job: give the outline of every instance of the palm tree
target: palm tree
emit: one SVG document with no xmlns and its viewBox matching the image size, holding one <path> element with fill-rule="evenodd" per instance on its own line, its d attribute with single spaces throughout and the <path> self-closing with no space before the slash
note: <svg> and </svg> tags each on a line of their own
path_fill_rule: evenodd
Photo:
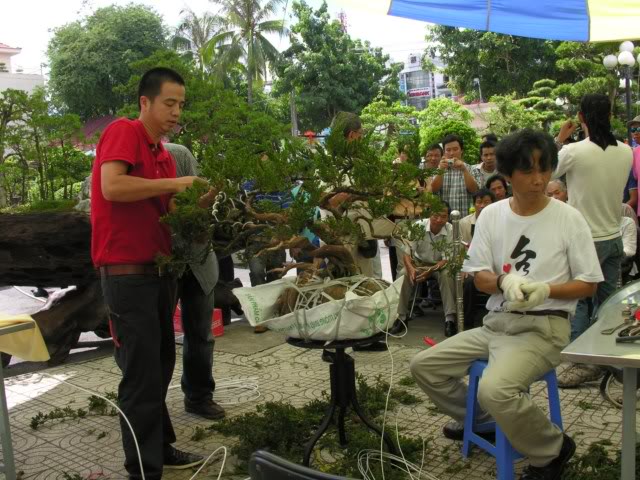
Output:
<svg viewBox="0 0 640 480">
<path fill-rule="evenodd" d="M 181 22 L 178 26 L 172 39 L 172 44 L 175 49 L 189 52 L 191 55 L 196 57 L 196 61 L 203 74 L 205 62 L 203 58 L 207 55 L 206 50 L 207 45 L 211 38 L 220 33 L 226 24 L 224 19 L 220 16 L 206 12 L 199 16 L 194 13 L 190 8 L 185 8 L 180 12 Z"/>
<path fill-rule="evenodd" d="M 257 80 L 261 81 L 266 75 L 268 64 L 274 62 L 280 54 L 264 35 L 274 33 L 284 34 L 286 31 L 284 27 L 284 20 L 277 20 L 271 19 L 278 11 L 284 0 L 270 0 L 262 7 L 259 0 L 211 0 L 222 6 L 221 13 L 225 18 L 227 25 L 225 31 L 221 32 L 210 39 L 205 48 L 205 61 L 211 61 L 212 53 L 217 52 L 217 65 L 222 68 L 242 60 L 245 65 L 248 85 L 248 103 L 252 104 L 253 94 L 253 83 Z"/>
</svg>

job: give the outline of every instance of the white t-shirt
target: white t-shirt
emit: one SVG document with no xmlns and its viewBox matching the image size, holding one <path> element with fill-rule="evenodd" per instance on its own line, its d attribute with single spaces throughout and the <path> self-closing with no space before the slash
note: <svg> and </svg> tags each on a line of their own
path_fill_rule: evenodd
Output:
<svg viewBox="0 0 640 480">
<path fill-rule="evenodd" d="M 526 277 L 530 280 L 544 282 L 551 284 L 561 284 L 571 280 L 580 280 L 592 283 L 596 283 L 604 280 L 595 248 L 587 223 L 577 210 L 562 202 L 552 198 L 542 211 L 530 216 L 519 216 L 511 210 L 509 198 L 485 207 L 477 221 L 473 240 L 469 252 L 469 257 L 464 263 L 463 272 L 491 271 L 499 275 L 507 270 L 511 273 Z M 573 313 L 578 300 L 550 299 L 532 310 L 561 310 Z M 505 311 L 502 293 L 492 294 L 487 303 L 487 309 L 491 311 Z"/>
<path fill-rule="evenodd" d="M 620 236 L 620 225 L 621 217 L 620 204 L 631 169 L 633 155 L 630 147 L 620 142 L 615 146 L 609 146 L 604 150 L 588 139 L 564 146 L 559 153 L 559 164 L 552 177 L 557 178 L 565 174 L 567 178 L 568 203 L 580 211 L 588 223 L 594 241 L 602 241 L 616 238 Z"/>
</svg>

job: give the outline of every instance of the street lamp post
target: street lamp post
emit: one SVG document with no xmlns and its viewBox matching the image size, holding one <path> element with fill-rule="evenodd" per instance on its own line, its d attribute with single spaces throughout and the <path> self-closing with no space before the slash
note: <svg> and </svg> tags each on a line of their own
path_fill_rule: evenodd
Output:
<svg viewBox="0 0 640 480">
<path fill-rule="evenodd" d="M 631 71 L 636 62 L 636 60 L 633 55 L 634 44 L 628 40 L 620 44 L 618 56 L 612 54 L 605 56 L 603 60 L 603 65 L 609 70 L 613 70 L 619 65 L 620 65 L 624 80 L 625 88 L 625 96 L 626 116 L 627 122 L 631 120 Z M 628 143 L 632 145 L 632 137 L 629 129 L 627 129 Z M 640 63 L 640 53 L 638 56 L 638 63 Z"/>
</svg>

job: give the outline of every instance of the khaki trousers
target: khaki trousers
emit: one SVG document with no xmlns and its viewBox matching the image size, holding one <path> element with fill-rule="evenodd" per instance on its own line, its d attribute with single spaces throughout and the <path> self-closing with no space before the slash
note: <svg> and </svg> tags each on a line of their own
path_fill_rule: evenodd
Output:
<svg viewBox="0 0 640 480">
<path fill-rule="evenodd" d="M 445 315 L 456 315 L 455 283 L 454 280 L 446 270 L 432 273 L 432 276 L 437 280 L 443 304 L 443 308 Z M 400 294 L 399 301 L 398 312 L 400 319 L 405 319 L 410 310 L 410 304 L 413 300 L 414 288 L 420 288 L 421 283 L 417 285 L 412 285 L 408 279 L 403 284 Z M 403 265 L 400 269 L 402 259 L 400 253 L 397 258 L 399 263 L 398 272 L 398 278 L 406 273 Z"/>
<path fill-rule="evenodd" d="M 531 464 L 538 467 L 545 466 L 559 454 L 563 440 L 562 433 L 532 401 L 527 391 L 530 384 L 560 363 L 560 351 L 569 343 L 570 325 L 569 320 L 555 316 L 538 316 L 491 312 L 484 318 L 484 326 L 460 333 L 415 356 L 410 363 L 411 372 L 417 383 L 438 408 L 460 422 L 464 421 L 467 391 L 466 385 L 461 379 L 468 374 L 471 363 L 477 359 L 488 359 L 488 364 L 479 383 L 478 401 L 482 409 L 493 417 L 515 449 L 529 458 Z"/>
</svg>

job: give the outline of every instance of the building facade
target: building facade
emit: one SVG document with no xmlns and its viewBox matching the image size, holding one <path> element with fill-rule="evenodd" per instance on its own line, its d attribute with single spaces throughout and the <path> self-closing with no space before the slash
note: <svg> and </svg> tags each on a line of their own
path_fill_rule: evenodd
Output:
<svg viewBox="0 0 640 480">
<path fill-rule="evenodd" d="M 443 97 L 451 97 L 452 93 L 447 84 L 449 79 L 439 71 L 431 72 L 423 70 L 422 65 L 422 53 L 418 54 L 410 54 L 404 68 L 400 74 L 400 90 L 407 95 L 406 105 L 407 104 L 419 110 L 426 108 L 428 101 L 432 98 Z M 432 60 L 438 69 L 443 67 L 442 62 L 437 58 Z"/>
<path fill-rule="evenodd" d="M 44 86 L 44 77 L 39 74 L 30 74 L 24 73 L 21 69 L 12 67 L 12 57 L 20 53 L 22 48 L 16 48 L 0 43 L 0 92 L 9 89 L 21 90 L 30 93 L 36 88 Z"/>
</svg>

